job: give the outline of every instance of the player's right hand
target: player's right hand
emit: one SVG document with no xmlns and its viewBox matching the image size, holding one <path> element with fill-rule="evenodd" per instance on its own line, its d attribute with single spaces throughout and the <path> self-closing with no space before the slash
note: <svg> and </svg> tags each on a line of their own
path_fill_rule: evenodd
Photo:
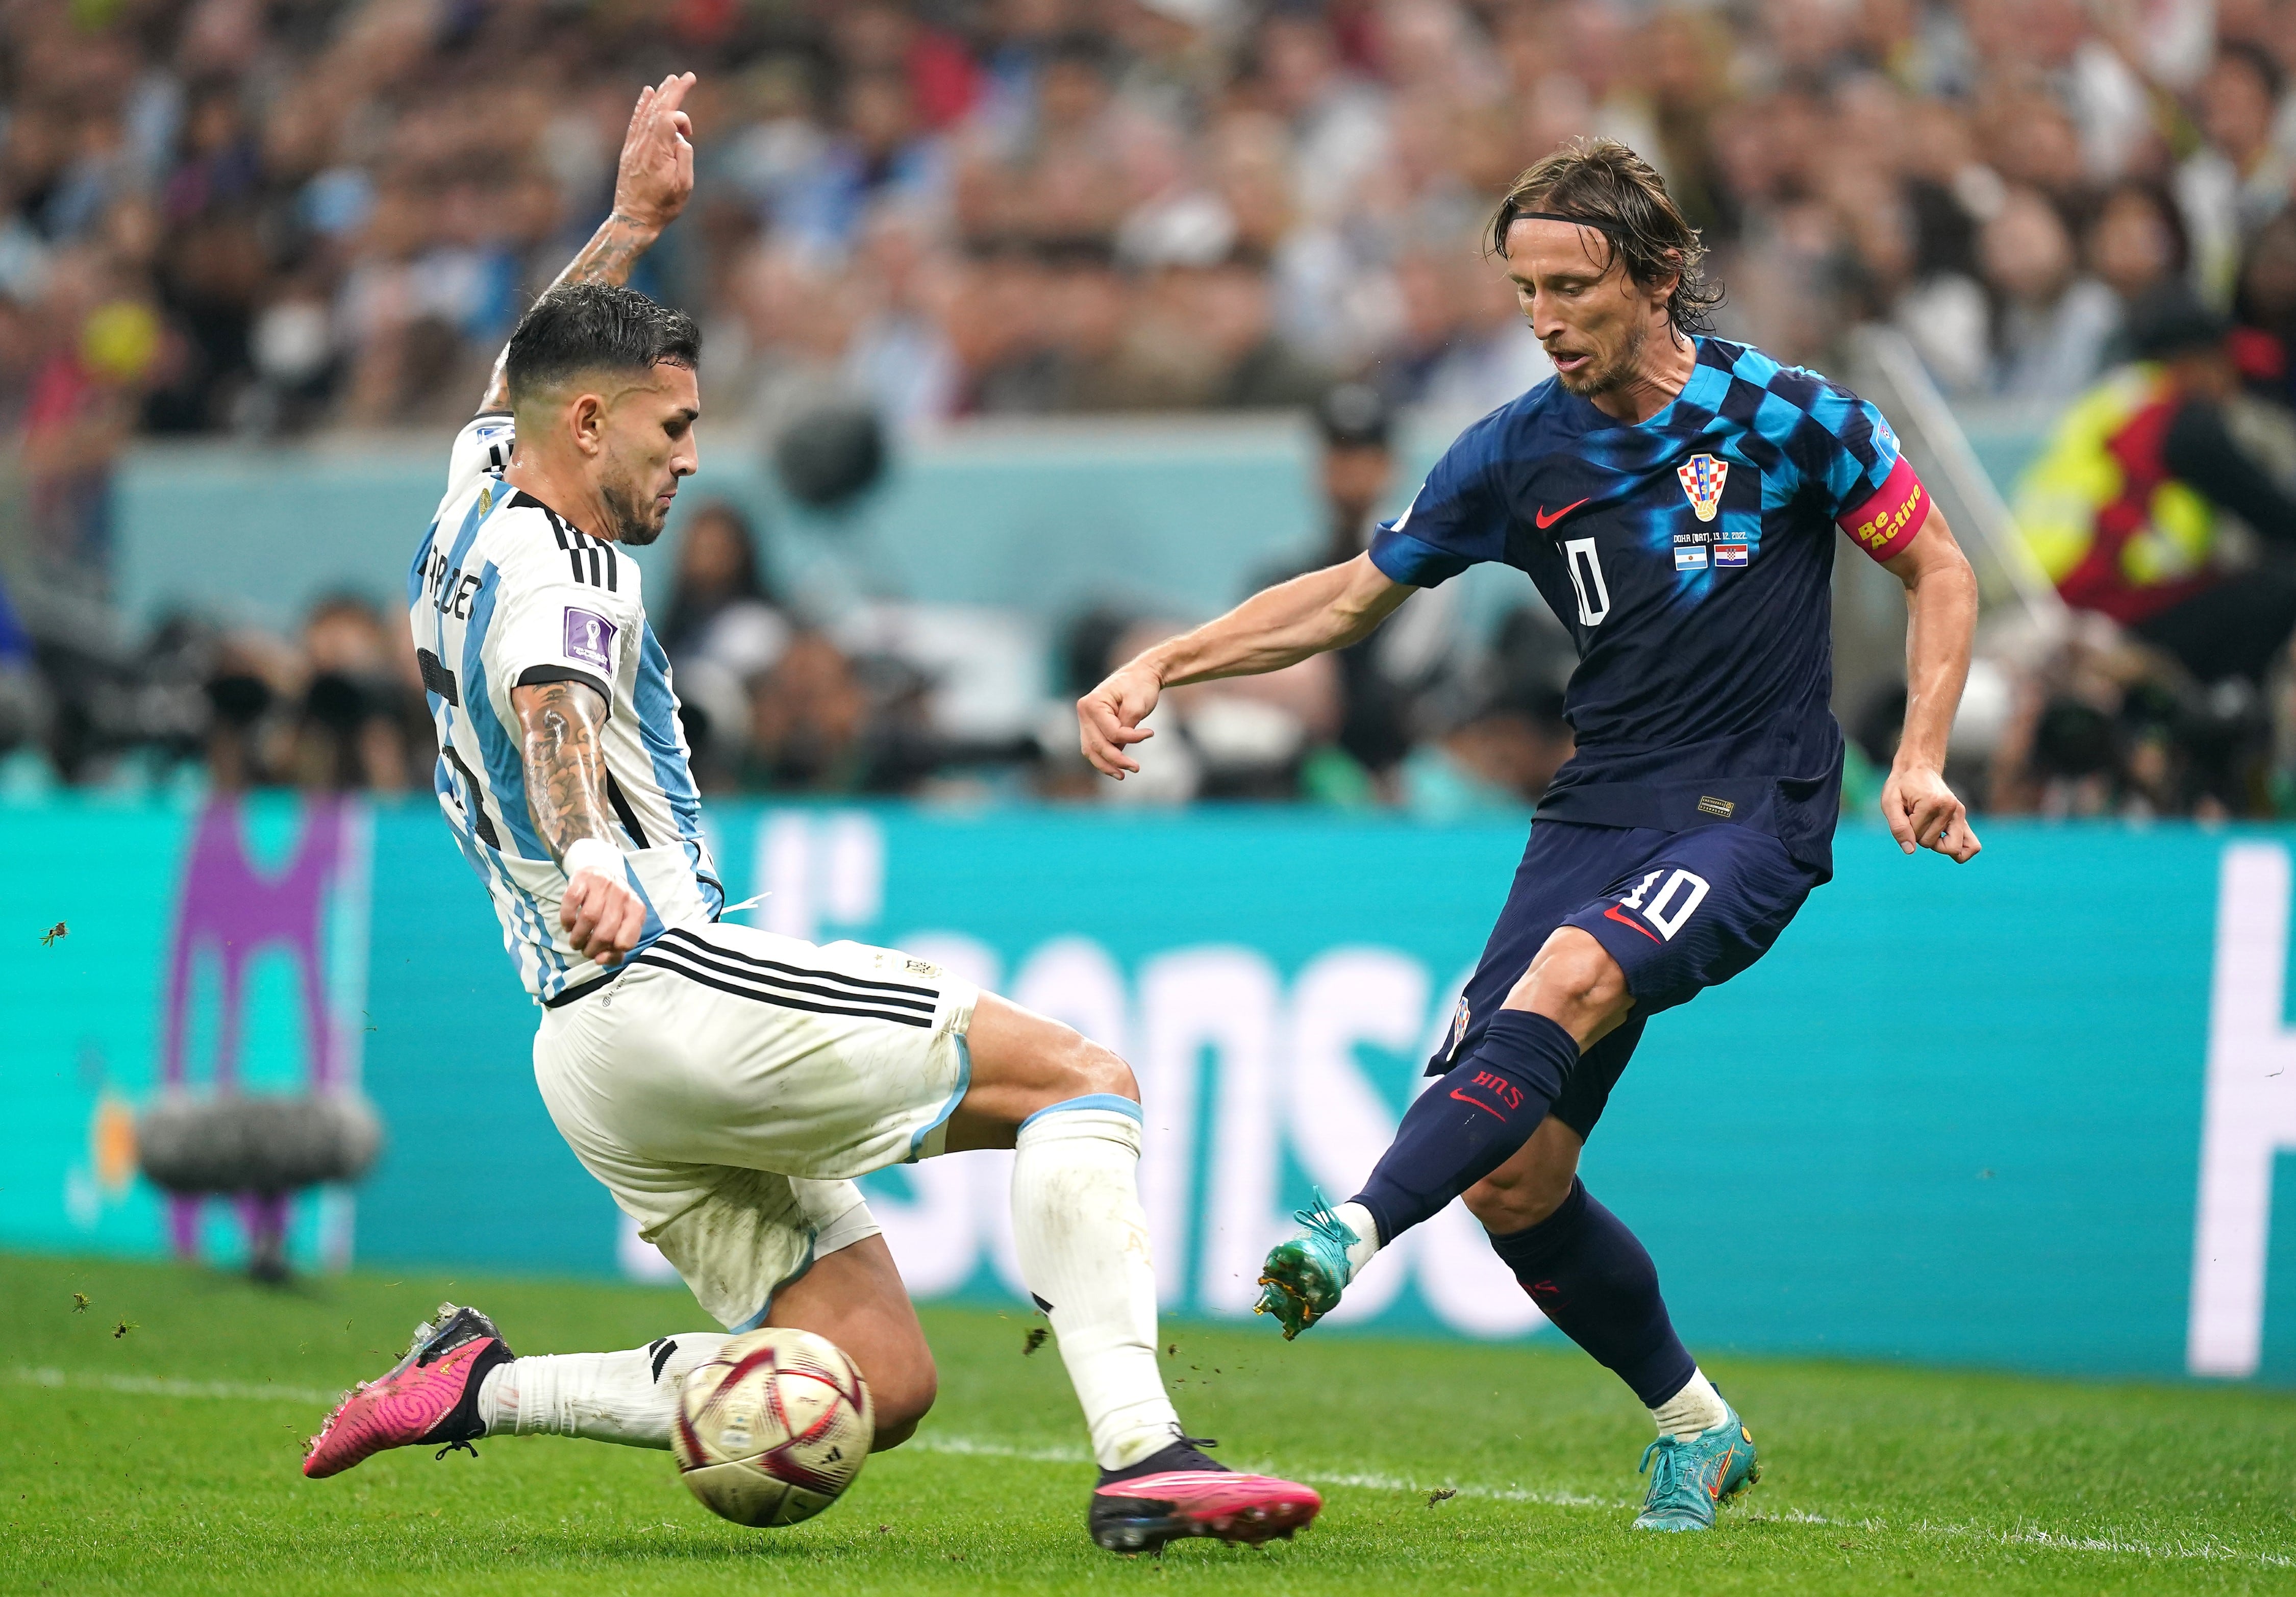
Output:
<svg viewBox="0 0 2296 1597">
<path fill-rule="evenodd" d="M 560 920 L 572 944 L 588 959 L 607 966 L 616 965 L 635 946 L 644 929 L 645 904 L 627 884 L 594 870 L 581 870 L 572 876 L 561 905 Z"/>
<path fill-rule="evenodd" d="M 1082 754 L 1095 769 L 1120 782 L 1127 773 L 1137 773 L 1141 766 L 1125 749 L 1152 737 L 1154 730 L 1139 725 L 1158 703 L 1161 684 L 1154 673 L 1136 665 L 1129 665 L 1114 673 L 1077 702 Z"/>
<path fill-rule="evenodd" d="M 691 120 L 680 107 L 696 79 L 691 72 L 667 76 L 660 85 L 643 89 L 635 107 L 619 162 L 613 204 L 615 213 L 652 229 L 662 229 L 679 214 L 691 193 L 694 179 Z"/>
</svg>

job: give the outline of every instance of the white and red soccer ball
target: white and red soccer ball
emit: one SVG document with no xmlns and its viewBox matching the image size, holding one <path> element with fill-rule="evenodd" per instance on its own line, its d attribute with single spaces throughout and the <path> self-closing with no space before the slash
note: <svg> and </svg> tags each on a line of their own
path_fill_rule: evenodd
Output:
<svg viewBox="0 0 2296 1597">
<path fill-rule="evenodd" d="M 849 1487 L 865 1463 L 873 1439 L 873 1413 L 866 1382 L 851 1359 L 826 1339 L 798 1329 L 766 1329 L 733 1338 L 713 1358 L 686 1374 L 671 1443 L 682 1479 L 703 1504 L 725 1519 L 752 1527 L 787 1526 L 809 1519 L 825 1510 Z"/>
</svg>

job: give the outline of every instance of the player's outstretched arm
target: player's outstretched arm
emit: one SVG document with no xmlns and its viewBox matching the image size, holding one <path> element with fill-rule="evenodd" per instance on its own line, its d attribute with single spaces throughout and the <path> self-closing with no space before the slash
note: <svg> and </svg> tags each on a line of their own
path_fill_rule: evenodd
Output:
<svg viewBox="0 0 2296 1597">
<path fill-rule="evenodd" d="M 1905 586 L 1907 604 L 1907 703 L 1901 741 L 1881 799 L 1885 820 L 1906 854 L 1927 847 L 1961 864 L 1979 854 L 1981 846 L 1969 824 L 1964 806 L 1946 784 L 1943 773 L 1950 730 L 1968 673 L 1978 611 L 1978 591 L 1974 573 L 1934 503 L 1914 542 L 1883 563 Z"/>
<path fill-rule="evenodd" d="M 683 209 L 694 184 L 691 122 L 681 104 L 696 80 L 691 72 L 668 76 L 661 84 L 640 91 L 619 159 L 611 214 L 550 287 L 582 282 L 626 283 L 637 260 Z M 504 411 L 509 405 L 504 348 L 498 357 L 480 411 Z"/>
<path fill-rule="evenodd" d="M 1152 712 L 1163 688 L 1212 679 L 1273 672 L 1329 649 L 1346 646 L 1368 635 L 1415 590 L 1389 578 L 1366 554 L 1263 590 L 1218 619 L 1145 651 L 1112 674 L 1077 703 L 1083 754 L 1095 769 L 1119 781 L 1141 767 L 1124 749 L 1154 734 L 1138 724 Z"/>
<path fill-rule="evenodd" d="M 522 758 L 530 809 L 541 837 L 567 871 L 569 882 L 559 916 L 573 944 L 588 958 L 611 966 L 635 946 L 644 927 L 644 904 L 628 884 L 611 822 L 601 735 L 608 711 L 604 699 L 594 689 L 579 682 L 562 680 L 515 687 L 511 700 L 522 729 Z"/>
</svg>

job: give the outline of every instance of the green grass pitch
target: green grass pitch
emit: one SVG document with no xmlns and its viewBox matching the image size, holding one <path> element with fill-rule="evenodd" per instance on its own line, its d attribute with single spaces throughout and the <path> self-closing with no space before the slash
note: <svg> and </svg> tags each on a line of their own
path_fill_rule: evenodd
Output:
<svg viewBox="0 0 2296 1597">
<path fill-rule="evenodd" d="M 389 1365 L 417 1319 L 444 1295 L 488 1308 L 523 1352 L 627 1347 L 700 1321 L 683 1292 L 607 1285 L 370 1274 L 270 1290 L 212 1273 L 107 1261 L 0 1257 L 0 1591 L 608 1593 L 1198 1592 L 1313 1593 L 2296 1591 L 2296 1396 L 2173 1387 L 2108 1386 L 1826 1364 L 1724 1359 L 1712 1370 L 1746 1414 L 1762 1450 L 1766 1480 L 1703 1537 L 1630 1534 L 1646 1417 L 1611 1378 L 1570 1348 L 1496 1348 L 1321 1335 L 1286 1347 L 1269 1327 L 1167 1327 L 1165 1366 L 1188 1425 L 1224 1440 L 1224 1459 L 1283 1469 L 1325 1491 L 1324 1519 L 1297 1541 L 1256 1552 L 1192 1541 L 1157 1559 L 1117 1560 L 1084 1539 L 1081 1429 L 1054 1350 L 1024 1356 L 1028 1314 L 928 1310 L 943 1377 L 940 1403 L 913 1445 L 873 1459 L 844 1503 L 802 1527 L 752 1532 L 714 1520 L 677 1484 L 666 1454 L 546 1437 L 484 1441 L 479 1460 L 407 1449 L 321 1484 L 299 1478 L 299 1454 L 334 1389 Z"/>
</svg>

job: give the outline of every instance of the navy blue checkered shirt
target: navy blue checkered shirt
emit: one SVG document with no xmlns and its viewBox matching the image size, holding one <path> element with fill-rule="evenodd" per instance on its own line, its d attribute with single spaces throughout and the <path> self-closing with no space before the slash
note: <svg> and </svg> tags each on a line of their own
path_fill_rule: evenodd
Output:
<svg viewBox="0 0 2296 1597">
<path fill-rule="evenodd" d="M 1468 428 L 1440 459 L 1405 513 L 1376 532 L 1370 557 L 1392 581 L 1431 587 L 1481 561 L 1500 561 L 1526 572 L 1575 638 L 1579 659 L 1565 699 L 1578 748 L 1538 807 L 1540 818 L 1673 831 L 1726 822 L 1767 830 L 1810 869 L 1829 876 L 1844 749 L 1831 708 L 1830 584 L 1836 524 L 1877 560 L 1894 556 L 1919 532 L 1929 502 L 1880 412 L 1838 385 L 1745 346 L 1701 336 L 1693 371 L 1678 397 L 1646 422 L 1624 424 L 1550 379 Z"/>
</svg>

